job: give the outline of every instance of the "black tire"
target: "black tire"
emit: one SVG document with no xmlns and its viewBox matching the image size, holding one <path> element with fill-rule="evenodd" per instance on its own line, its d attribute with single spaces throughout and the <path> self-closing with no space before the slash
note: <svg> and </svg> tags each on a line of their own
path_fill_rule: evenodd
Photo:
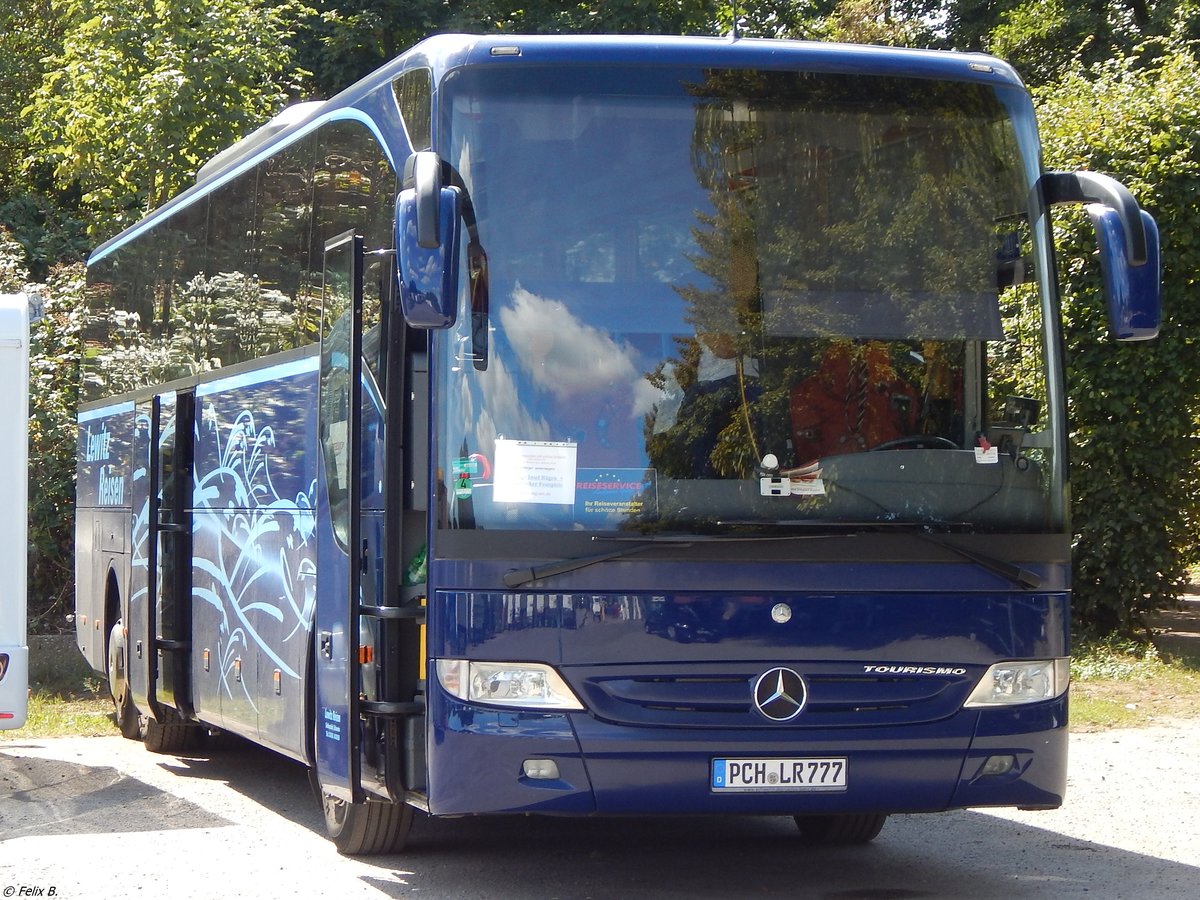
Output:
<svg viewBox="0 0 1200 900">
<path fill-rule="evenodd" d="M 794 816 L 795 821 L 803 841 L 808 844 L 830 846 L 842 846 L 866 844 L 875 839 L 880 833 L 887 818 L 887 814 L 862 813 L 864 814 L 811 815 Z"/>
<path fill-rule="evenodd" d="M 156 753 L 175 754 L 186 752 L 193 749 L 198 745 L 201 734 L 196 725 L 173 722 L 161 723 L 150 717 L 142 718 L 144 744 L 149 751 Z"/>
<path fill-rule="evenodd" d="M 399 853 L 404 849 L 410 832 L 414 813 L 413 807 L 403 803 L 398 804 L 373 800 L 352 804 L 328 794 L 319 784 L 314 771 L 310 769 L 310 781 L 321 803 L 327 835 L 341 854 L 351 856 Z"/>
<path fill-rule="evenodd" d="M 122 621 L 118 620 L 112 627 L 109 633 L 107 656 L 108 662 L 108 686 L 114 703 L 116 723 L 123 737 L 133 740 L 142 740 L 141 723 L 138 712 L 133 704 L 127 676 L 127 664 L 126 643 Z"/>
</svg>

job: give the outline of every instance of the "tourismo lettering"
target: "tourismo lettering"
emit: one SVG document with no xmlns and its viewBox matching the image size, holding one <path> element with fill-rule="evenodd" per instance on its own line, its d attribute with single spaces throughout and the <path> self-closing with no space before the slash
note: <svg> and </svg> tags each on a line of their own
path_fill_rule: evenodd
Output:
<svg viewBox="0 0 1200 900">
<path fill-rule="evenodd" d="M 965 675 L 967 670 L 961 667 L 913 666 L 891 665 L 864 665 L 865 673 L 902 675 L 947 675 L 960 676 Z"/>
</svg>

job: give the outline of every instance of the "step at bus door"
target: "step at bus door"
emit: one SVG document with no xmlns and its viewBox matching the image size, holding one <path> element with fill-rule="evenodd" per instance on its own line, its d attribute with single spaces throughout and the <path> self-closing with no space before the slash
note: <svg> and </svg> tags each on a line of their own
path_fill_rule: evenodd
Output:
<svg viewBox="0 0 1200 900">
<path fill-rule="evenodd" d="M 351 802 L 361 802 L 359 704 L 360 686 L 358 609 L 362 580 L 361 497 L 361 428 L 363 237 L 349 231 L 325 243 L 318 412 L 319 453 L 317 514 L 318 524 L 318 584 L 314 628 L 314 754 L 317 776 L 325 792 Z"/>
</svg>

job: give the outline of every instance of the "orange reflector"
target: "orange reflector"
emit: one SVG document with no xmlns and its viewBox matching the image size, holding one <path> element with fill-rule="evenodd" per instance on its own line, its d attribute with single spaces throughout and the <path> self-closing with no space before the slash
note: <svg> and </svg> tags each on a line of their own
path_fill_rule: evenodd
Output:
<svg viewBox="0 0 1200 900">
<path fill-rule="evenodd" d="M 363 665 L 369 664 L 373 662 L 373 647 L 369 645 L 365 646 L 360 646 L 359 651 L 359 663 Z"/>
</svg>

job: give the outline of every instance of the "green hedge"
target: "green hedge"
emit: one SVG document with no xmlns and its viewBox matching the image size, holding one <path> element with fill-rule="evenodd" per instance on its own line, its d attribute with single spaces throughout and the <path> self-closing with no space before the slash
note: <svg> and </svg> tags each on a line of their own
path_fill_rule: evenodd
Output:
<svg viewBox="0 0 1200 900">
<path fill-rule="evenodd" d="M 1059 238 L 1072 452 L 1071 468 L 1075 541 L 1075 621 L 1089 634 L 1131 633 L 1145 626 L 1145 613 L 1174 604 L 1187 583 L 1187 568 L 1196 560 L 1197 488 L 1197 411 L 1200 398 L 1200 353 L 1196 341 L 1200 303 L 1195 295 L 1200 268 L 1200 158 L 1195 137 L 1200 133 L 1200 77 L 1194 52 L 1186 46 L 1157 46 L 1132 57 L 1073 72 L 1037 96 L 1048 168 L 1102 170 L 1122 180 L 1158 222 L 1162 234 L 1164 323 L 1159 338 L 1149 343 L 1123 345 L 1108 337 L 1093 236 L 1080 213 L 1060 218 Z"/>
</svg>

